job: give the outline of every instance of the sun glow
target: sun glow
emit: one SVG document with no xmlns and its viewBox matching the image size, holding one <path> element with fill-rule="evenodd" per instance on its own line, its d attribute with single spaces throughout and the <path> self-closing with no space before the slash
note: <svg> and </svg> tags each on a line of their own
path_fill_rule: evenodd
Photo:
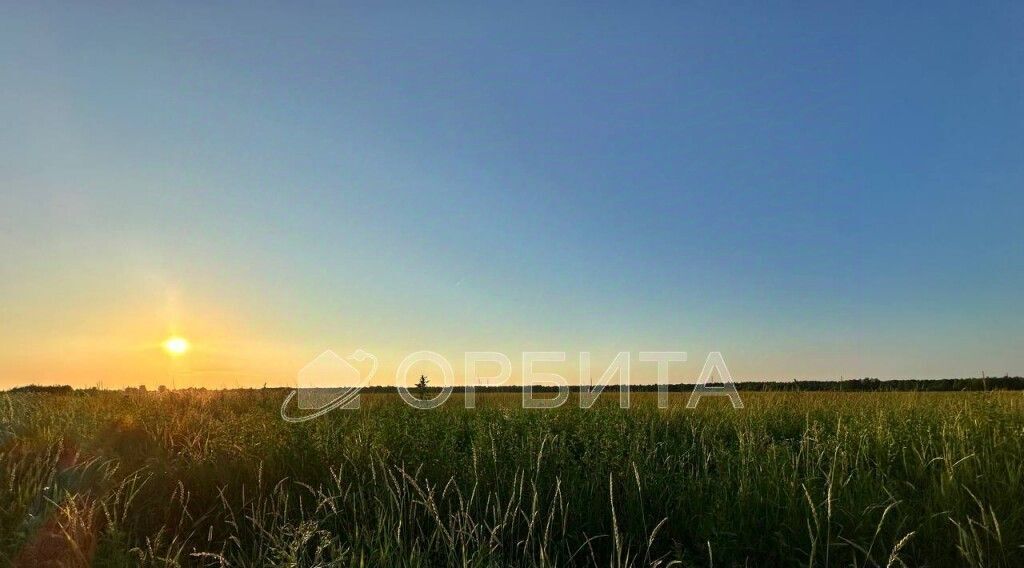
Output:
<svg viewBox="0 0 1024 568">
<path fill-rule="evenodd" d="M 164 351 L 173 356 L 179 356 L 185 354 L 190 348 L 190 344 L 185 338 L 174 336 L 167 339 L 163 344 Z"/>
</svg>

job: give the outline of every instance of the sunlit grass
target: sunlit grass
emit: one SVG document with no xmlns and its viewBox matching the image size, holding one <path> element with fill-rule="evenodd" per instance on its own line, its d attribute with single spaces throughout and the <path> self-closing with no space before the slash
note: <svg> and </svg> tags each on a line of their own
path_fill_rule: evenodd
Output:
<svg viewBox="0 0 1024 568">
<path fill-rule="evenodd" d="M 747 409 L 735 412 L 722 400 L 704 400 L 696 412 L 683 409 L 684 395 L 673 395 L 673 408 L 658 411 L 653 394 L 633 394 L 634 408 L 623 412 L 609 395 L 593 409 L 522 410 L 515 394 L 478 395 L 477 409 L 465 410 L 457 395 L 442 409 L 427 412 L 406 407 L 394 395 L 364 394 L 360 411 L 340 410 L 305 424 L 287 424 L 278 417 L 282 391 L 76 395 L 17 394 L 0 396 L 0 564 L 37 565 L 49 553 L 75 565 L 346 566 L 425 566 L 670 565 L 919 566 L 1012 566 L 1024 564 L 1024 399 L 1020 393 L 746 393 Z"/>
</svg>

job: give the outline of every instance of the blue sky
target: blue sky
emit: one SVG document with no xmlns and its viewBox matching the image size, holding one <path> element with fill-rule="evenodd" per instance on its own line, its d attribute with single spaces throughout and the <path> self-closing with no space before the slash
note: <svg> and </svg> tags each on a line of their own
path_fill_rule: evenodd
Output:
<svg viewBox="0 0 1024 568">
<path fill-rule="evenodd" d="M 249 371 L 281 353 L 274 377 L 323 348 L 399 353 L 415 350 L 685 350 L 695 375 L 707 350 L 722 350 L 735 375 L 745 378 L 926 377 L 1024 373 L 1024 266 L 1019 223 L 1024 205 L 1024 10 L 1019 2 L 776 6 L 667 3 L 491 6 L 448 4 L 181 5 L 10 4 L 0 8 L 0 287 L 0 385 L 52 381 L 86 383 L 134 372 L 131 349 L 174 328 L 217 345 L 202 365 Z"/>
</svg>

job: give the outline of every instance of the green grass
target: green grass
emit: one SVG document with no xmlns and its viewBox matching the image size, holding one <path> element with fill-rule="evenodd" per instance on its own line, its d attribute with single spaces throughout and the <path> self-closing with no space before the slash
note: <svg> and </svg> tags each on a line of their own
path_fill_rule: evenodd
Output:
<svg viewBox="0 0 1024 568">
<path fill-rule="evenodd" d="M 765 393 L 743 395 L 747 408 L 736 412 L 722 400 L 704 400 L 697 411 L 684 410 L 685 395 L 673 395 L 670 410 L 655 409 L 653 395 L 634 394 L 634 408 L 620 411 L 611 396 L 592 409 L 521 410 L 517 394 L 482 395 L 475 410 L 463 410 L 456 399 L 440 410 L 409 409 L 392 394 L 364 395 L 360 411 L 339 410 L 305 424 L 288 424 L 278 417 L 282 391 L 67 395 L 23 394 L 0 396 L 0 565 L 36 566 L 56 558 L 68 565 L 123 566 L 441 566 L 679 565 L 686 566 L 1024 566 L 1024 396 L 1020 393 Z"/>
</svg>

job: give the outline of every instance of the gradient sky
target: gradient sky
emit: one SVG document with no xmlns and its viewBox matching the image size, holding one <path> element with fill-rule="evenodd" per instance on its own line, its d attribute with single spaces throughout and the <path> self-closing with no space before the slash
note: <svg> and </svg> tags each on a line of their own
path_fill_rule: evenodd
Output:
<svg viewBox="0 0 1024 568">
<path fill-rule="evenodd" d="M 302 364 L 328 347 L 345 354 L 360 346 L 391 363 L 406 352 L 427 348 L 460 358 L 463 350 L 585 350 L 684 350 L 691 356 L 673 375 L 693 379 L 708 350 L 720 350 L 737 378 L 941 377 L 1024 374 L 1024 190 L 1024 3 L 830 3 L 780 6 L 703 4 L 447 4 L 235 5 L 6 2 L 0 9 L 0 388 L 26 383 L 120 386 L 159 383 L 179 371 L 178 385 L 286 384 Z M 196 351 L 173 362 L 158 347 L 170 332 L 192 339 Z"/>
</svg>

